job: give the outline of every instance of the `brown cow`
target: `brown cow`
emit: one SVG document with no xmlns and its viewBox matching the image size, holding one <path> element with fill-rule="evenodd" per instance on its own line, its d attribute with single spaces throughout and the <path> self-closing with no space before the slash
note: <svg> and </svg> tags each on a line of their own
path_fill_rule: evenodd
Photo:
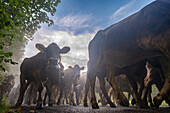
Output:
<svg viewBox="0 0 170 113">
<path fill-rule="evenodd" d="M 21 74 L 20 77 L 20 94 L 18 100 L 16 104 L 16 107 L 20 106 L 22 104 L 23 100 L 23 98 L 25 91 L 30 83 L 33 82 L 35 82 L 38 88 L 39 95 L 38 98 L 36 107 L 39 109 L 42 109 L 42 100 L 41 93 L 43 89 L 43 82 L 47 80 L 46 70 L 45 72 L 47 65 L 48 67 L 48 61 L 49 63 L 50 59 L 55 59 L 57 63 L 60 59 L 60 54 L 68 53 L 67 52 L 71 49 L 68 47 L 63 47 L 61 50 L 60 48 L 56 43 L 52 43 L 47 47 L 43 46 L 45 45 L 40 44 L 36 44 L 36 48 L 37 48 L 42 52 L 40 52 L 36 55 L 30 58 L 25 58 L 20 67 Z"/>
<path fill-rule="evenodd" d="M 73 68 L 71 67 L 65 70 L 64 69 L 64 73 L 65 89 L 65 95 L 66 103 L 68 103 L 75 106 L 76 104 L 74 100 L 74 95 L 76 95 L 77 103 L 78 104 L 79 104 L 78 99 L 78 95 L 76 94 L 78 94 L 77 90 L 78 80 L 80 76 L 80 71 L 85 69 L 83 68 L 85 67 L 81 67 L 81 69 L 79 65 L 75 65 Z"/>
<path fill-rule="evenodd" d="M 118 68 L 122 68 L 136 63 L 140 61 L 148 58 L 157 57 L 158 61 L 160 62 L 165 79 L 165 83 L 159 94 L 154 98 L 154 103 L 158 108 L 162 101 L 168 97 L 170 90 L 170 32 L 170 12 L 169 14 L 170 7 L 170 3 L 166 2 L 169 0 L 160 1 L 162 0 L 158 0 L 153 2 L 136 13 L 117 23 L 105 29 L 98 32 L 89 44 L 89 54 L 88 71 L 87 75 L 90 82 L 91 90 L 91 98 L 92 108 L 99 108 L 96 99 L 94 91 L 96 75 L 102 73 L 102 68 L 106 68 L 110 76 L 107 77 L 114 91 L 120 100 L 123 106 L 128 106 L 129 104 L 127 99 L 117 86 L 115 82 L 115 70 Z"/>
</svg>

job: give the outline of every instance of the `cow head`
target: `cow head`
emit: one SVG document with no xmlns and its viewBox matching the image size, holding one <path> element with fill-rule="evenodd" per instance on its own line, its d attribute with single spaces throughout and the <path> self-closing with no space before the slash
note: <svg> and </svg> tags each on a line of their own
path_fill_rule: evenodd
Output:
<svg viewBox="0 0 170 113">
<path fill-rule="evenodd" d="M 78 85 L 78 81 L 80 77 L 80 71 L 85 69 L 83 68 L 85 67 L 81 67 L 81 69 L 79 65 L 76 65 L 72 68 L 74 77 L 73 80 L 74 87 L 76 87 Z"/>
<path fill-rule="evenodd" d="M 48 64 L 52 65 L 56 65 L 60 62 L 61 58 L 60 54 L 64 54 L 70 51 L 70 47 L 63 47 L 61 50 L 60 48 L 56 43 L 52 43 L 47 47 L 46 47 L 42 44 L 36 44 L 36 48 L 42 52 L 46 54 L 45 55 L 46 59 L 48 59 Z"/>
<path fill-rule="evenodd" d="M 81 67 L 81 69 L 79 65 L 76 65 L 72 68 L 75 75 L 75 78 L 78 78 L 79 80 L 80 76 L 80 71 L 85 69 L 83 68 L 85 67 Z"/>
</svg>

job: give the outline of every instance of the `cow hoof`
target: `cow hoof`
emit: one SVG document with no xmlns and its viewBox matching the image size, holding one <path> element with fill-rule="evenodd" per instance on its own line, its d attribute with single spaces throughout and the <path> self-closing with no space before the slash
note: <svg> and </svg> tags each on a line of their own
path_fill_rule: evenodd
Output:
<svg viewBox="0 0 170 113">
<path fill-rule="evenodd" d="M 44 107 L 46 104 L 47 103 L 43 103 Z"/>
<path fill-rule="evenodd" d="M 95 104 L 93 104 L 92 107 L 94 109 L 99 109 L 99 107 L 97 103 Z"/>
<path fill-rule="evenodd" d="M 155 96 L 157 97 L 154 97 L 153 101 L 155 105 L 156 108 L 160 108 L 158 107 L 160 106 L 162 102 L 162 98 L 159 96 Z"/>
<path fill-rule="evenodd" d="M 125 107 L 129 107 L 129 102 L 120 102 L 120 105 Z"/>
<path fill-rule="evenodd" d="M 43 105 L 41 104 L 40 104 L 36 106 L 36 109 L 40 110 L 43 109 Z"/>
<path fill-rule="evenodd" d="M 134 99 L 132 99 L 131 104 L 134 105 L 136 104 L 136 100 Z"/>
<path fill-rule="evenodd" d="M 73 106 L 76 106 L 75 102 L 74 104 L 73 102 Z"/>
<path fill-rule="evenodd" d="M 57 105 L 60 105 L 60 102 L 57 102 Z"/>
<path fill-rule="evenodd" d="M 48 106 L 53 106 L 53 104 L 51 103 L 49 103 Z"/>
<path fill-rule="evenodd" d="M 33 104 L 36 104 L 36 101 L 33 101 Z"/>
<path fill-rule="evenodd" d="M 141 103 L 140 108 L 144 109 L 148 109 L 150 107 L 146 104 L 142 104 Z"/>
<path fill-rule="evenodd" d="M 152 103 L 150 103 L 150 107 L 157 107 Z"/>
<path fill-rule="evenodd" d="M 88 104 L 86 103 L 84 103 L 84 107 L 88 107 Z"/>
<path fill-rule="evenodd" d="M 27 102 L 27 105 L 31 105 L 30 101 L 28 104 Z"/>
<path fill-rule="evenodd" d="M 110 106 L 112 108 L 116 108 L 115 104 L 113 103 L 111 103 Z"/>
</svg>

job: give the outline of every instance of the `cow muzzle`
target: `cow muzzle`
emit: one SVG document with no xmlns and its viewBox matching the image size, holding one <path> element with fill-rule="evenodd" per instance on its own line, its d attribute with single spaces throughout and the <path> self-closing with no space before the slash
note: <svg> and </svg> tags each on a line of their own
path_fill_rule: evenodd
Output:
<svg viewBox="0 0 170 113">
<path fill-rule="evenodd" d="M 58 65 L 58 60 L 55 58 L 50 58 L 48 61 L 48 65 Z"/>
<path fill-rule="evenodd" d="M 78 72 L 75 76 L 76 79 L 79 79 L 80 78 L 80 74 Z"/>
</svg>

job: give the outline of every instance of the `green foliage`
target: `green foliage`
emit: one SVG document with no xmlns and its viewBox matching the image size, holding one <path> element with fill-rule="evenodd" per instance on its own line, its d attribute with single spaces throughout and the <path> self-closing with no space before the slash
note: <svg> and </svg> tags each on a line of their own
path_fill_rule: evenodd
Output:
<svg viewBox="0 0 170 113">
<path fill-rule="evenodd" d="M 4 71 L 5 71 L 4 63 L 5 65 L 5 63 L 16 64 L 18 64 L 12 60 L 11 57 L 14 54 L 10 51 L 6 51 L 4 50 L 5 46 L 7 48 L 13 44 L 12 41 L 17 39 L 21 39 L 22 40 L 24 38 L 28 39 L 32 39 L 32 37 L 36 30 L 40 28 L 41 23 L 47 23 L 48 25 L 49 26 L 53 24 L 53 21 L 49 18 L 48 14 L 50 14 L 53 16 L 56 11 L 56 7 L 60 1 L 61 0 L 1 0 L 0 3 L 0 69 Z"/>
<path fill-rule="evenodd" d="M 4 79 L 2 75 L 2 71 L 6 71 L 8 67 L 7 64 L 16 64 L 18 63 L 12 60 L 17 60 L 17 61 L 22 57 L 23 53 L 23 47 L 25 47 L 25 45 L 28 39 L 32 39 L 32 37 L 36 30 L 37 30 L 41 27 L 41 23 L 47 23 L 50 27 L 53 23 L 53 19 L 52 21 L 49 17 L 49 13 L 53 16 L 56 11 L 56 7 L 60 1 L 61 0 L 0 0 L 0 84 L 2 84 Z M 2 98 L 0 98 L 0 103 L 2 100 Z"/>
</svg>

